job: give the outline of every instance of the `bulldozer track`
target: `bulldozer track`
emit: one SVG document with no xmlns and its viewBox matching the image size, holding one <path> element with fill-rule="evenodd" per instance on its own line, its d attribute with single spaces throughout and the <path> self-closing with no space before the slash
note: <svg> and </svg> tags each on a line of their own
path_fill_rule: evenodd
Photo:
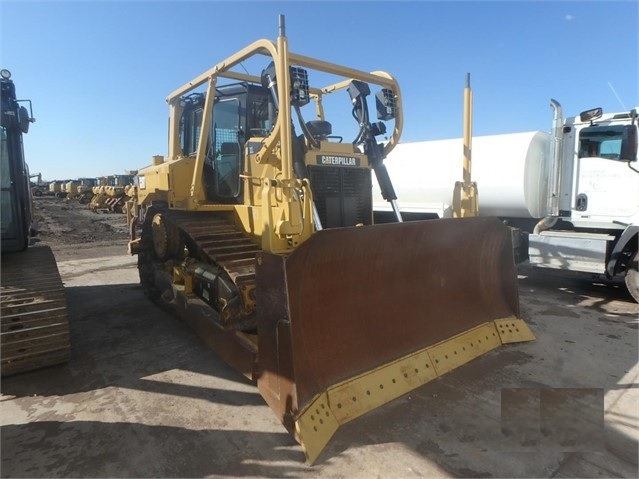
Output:
<svg viewBox="0 0 639 479">
<path fill-rule="evenodd" d="M 239 282 L 254 280 L 255 270 L 255 255 L 261 250 L 236 225 L 214 214 L 203 213 L 193 214 L 171 211 L 166 216 L 172 222 L 197 246 L 198 250 L 204 253 L 209 261 L 213 262 L 223 267 L 235 282 Z"/>
<path fill-rule="evenodd" d="M 52 252 L 48 247 L 36 246 L 24 252 L 2 256 L 1 312 L 0 316 L 2 353 L 1 374 L 5 376 L 43 367 L 67 362 L 70 357 L 70 348 L 69 327 L 65 291 Z"/>
<path fill-rule="evenodd" d="M 152 208 L 147 212 L 149 221 L 157 213 L 161 213 L 167 221 L 179 229 L 190 252 L 200 260 L 210 264 L 217 265 L 223 269 L 232 281 L 241 296 L 243 305 L 242 310 L 244 316 L 251 316 L 253 312 L 253 306 L 249 305 L 252 301 L 247 301 L 255 287 L 255 268 L 256 254 L 262 250 L 239 228 L 229 219 L 222 217 L 218 214 L 205 212 L 191 213 L 165 209 Z M 151 234 L 148 221 L 146 221 L 141 243 L 142 253 L 140 257 L 141 262 L 150 253 L 153 247 L 149 237 Z M 244 323 L 243 329 L 250 329 L 255 326 L 253 318 Z M 152 282 L 152 278 L 146 278 L 147 285 Z M 143 274 L 148 274 L 141 269 L 141 279 Z"/>
</svg>

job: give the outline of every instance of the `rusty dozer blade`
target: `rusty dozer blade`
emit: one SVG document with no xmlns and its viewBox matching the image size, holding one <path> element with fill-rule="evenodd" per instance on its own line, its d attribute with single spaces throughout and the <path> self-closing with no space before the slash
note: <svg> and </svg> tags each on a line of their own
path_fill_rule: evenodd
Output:
<svg viewBox="0 0 639 479">
<path fill-rule="evenodd" d="M 504 343 L 533 340 L 534 336 L 519 316 L 517 280 L 509 229 L 495 218 L 467 218 L 411 222 L 323 230 L 314 235 L 287 257 L 265 253 L 258 254 L 256 270 L 258 313 L 259 391 L 283 423 L 302 445 L 310 463 L 314 461 L 339 426 L 443 374 Z"/>
</svg>

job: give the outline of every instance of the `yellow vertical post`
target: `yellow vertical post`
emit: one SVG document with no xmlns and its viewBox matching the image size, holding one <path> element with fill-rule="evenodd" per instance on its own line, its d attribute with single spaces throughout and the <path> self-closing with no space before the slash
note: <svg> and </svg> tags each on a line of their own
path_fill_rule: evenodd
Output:
<svg viewBox="0 0 639 479">
<path fill-rule="evenodd" d="M 279 62 L 276 65 L 276 74 L 278 86 L 279 108 L 278 114 L 280 127 L 280 142 L 281 160 L 282 180 L 288 180 L 292 179 L 292 157 L 291 144 L 292 140 L 291 135 L 290 84 L 288 45 L 285 33 L 285 27 L 284 16 L 280 14 L 279 21 L 279 34 L 277 40 Z"/>
<path fill-rule="evenodd" d="M 169 102 L 169 107 L 170 111 L 169 118 L 168 158 L 173 160 L 182 154 L 180 146 L 179 135 L 180 137 L 179 125 L 183 110 L 181 99 L 179 98 L 172 98 Z"/>
<path fill-rule="evenodd" d="M 472 138 L 472 91 L 470 87 L 470 74 L 467 74 L 466 79 L 466 85 L 464 89 L 464 108 L 463 131 L 463 176 L 464 188 L 470 187 L 471 181 L 471 160 Z"/>
<path fill-rule="evenodd" d="M 287 245 L 296 244 L 309 236 L 312 229 L 312 218 L 303 218 L 301 210 L 298 190 L 301 186 L 300 180 L 295 178 L 293 170 L 291 98 L 291 83 L 288 45 L 285 33 L 285 26 L 284 15 L 279 16 L 279 34 L 277 40 L 277 57 L 275 61 L 279 106 L 278 111 L 277 128 L 279 139 L 280 174 L 277 179 L 277 185 L 264 185 L 263 202 L 263 210 L 265 207 L 265 228 L 273 230 L 280 240 L 286 239 Z M 266 249 L 272 248 L 268 234 L 262 234 L 263 246 Z"/>
<path fill-rule="evenodd" d="M 205 161 L 212 123 L 213 108 L 215 100 L 216 86 L 217 78 L 214 76 L 210 76 L 204 106 L 202 122 L 198 144 L 196 158 L 190 190 L 191 201 L 195 204 L 206 199 L 202 182 L 204 165 Z"/>
<path fill-rule="evenodd" d="M 472 182 L 471 170 L 472 172 L 472 159 L 471 155 L 472 147 L 472 91 L 470 87 L 470 74 L 466 74 L 466 85 L 464 89 L 463 139 L 463 178 L 461 182 L 456 182 L 453 195 L 453 217 L 470 217 L 479 215 L 477 183 Z"/>
</svg>

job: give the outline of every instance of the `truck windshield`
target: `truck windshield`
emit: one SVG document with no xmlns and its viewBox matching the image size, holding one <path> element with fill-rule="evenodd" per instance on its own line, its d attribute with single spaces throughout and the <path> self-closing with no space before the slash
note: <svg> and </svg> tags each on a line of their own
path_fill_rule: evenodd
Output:
<svg viewBox="0 0 639 479">
<path fill-rule="evenodd" d="M 582 129 L 580 133 L 579 148 L 579 157 L 597 157 L 614 160 L 619 160 L 621 151 L 621 143 L 623 131 L 623 125 L 617 126 L 593 126 Z"/>
</svg>

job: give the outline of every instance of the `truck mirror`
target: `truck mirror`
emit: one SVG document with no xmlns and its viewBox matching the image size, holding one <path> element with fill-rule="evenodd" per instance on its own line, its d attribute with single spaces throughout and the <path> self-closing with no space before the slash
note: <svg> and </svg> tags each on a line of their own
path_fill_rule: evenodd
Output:
<svg viewBox="0 0 639 479">
<path fill-rule="evenodd" d="M 21 131 L 25 134 L 28 133 L 29 127 L 29 126 L 31 119 L 29 115 L 29 113 L 25 107 L 20 107 L 19 110 L 19 119 L 18 119 Z"/>
<path fill-rule="evenodd" d="M 638 135 L 638 130 L 636 125 L 626 125 L 622 133 L 622 137 L 620 153 L 620 159 L 626 161 L 637 161 Z"/>
<path fill-rule="evenodd" d="M 596 108 L 582 112 L 580 114 L 580 120 L 583 122 L 591 121 L 598 118 L 602 116 L 603 112 L 602 108 L 600 108 L 602 107 Z"/>
</svg>

